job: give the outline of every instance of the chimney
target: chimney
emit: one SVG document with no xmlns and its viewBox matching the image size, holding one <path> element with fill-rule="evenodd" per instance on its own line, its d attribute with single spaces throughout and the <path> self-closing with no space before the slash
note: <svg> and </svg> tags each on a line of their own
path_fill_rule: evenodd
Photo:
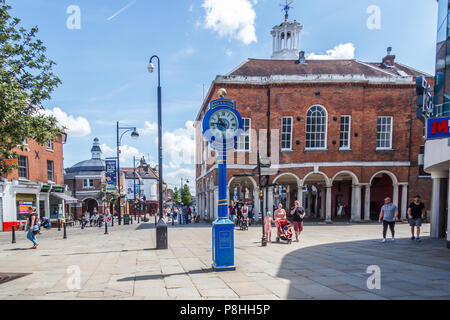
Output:
<svg viewBox="0 0 450 320">
<path fill-rule="evenodd" d="M 387 56 L 384 57 L 382 63 L 386 68 L 390 68 L 394 67 L 395 64 L 395 60 L 396 56 L 392 54 L 392 47 L 388 47 L 387 50 Z"/>
</svg>

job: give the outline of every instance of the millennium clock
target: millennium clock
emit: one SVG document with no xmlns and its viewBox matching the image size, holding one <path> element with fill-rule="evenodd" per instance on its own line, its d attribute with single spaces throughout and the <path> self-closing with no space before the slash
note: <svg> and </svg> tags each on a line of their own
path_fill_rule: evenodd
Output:
<svg viewBox="0 0 450 320">
<path fill-rule="evenodd" d="M 234 257 L 234 223 L 230 220 L 228 215 L 227 194 L 227 170 L 226 166 L 227 154 L 228 150 L 233 150 L 234 142 L 238 139 L 242 132 L 243 126 L 243 122 L 239 113 L 236 109 L 236 102 L 225 98 L 226 92 L 225 88 L 218 91 L 220 99 L 214 100 L 210 102 L 210 107 L 203 119 L 202 126 L 203 136 L 210 144 L 211 148 L 217 151 L 218 169 L 218 199 L 216 199 L 218 208 L 218 219 L 214 221 L 212 233 L 212 251 L 213 269 L 217 271 L 235 270 Z"/>
</svg>

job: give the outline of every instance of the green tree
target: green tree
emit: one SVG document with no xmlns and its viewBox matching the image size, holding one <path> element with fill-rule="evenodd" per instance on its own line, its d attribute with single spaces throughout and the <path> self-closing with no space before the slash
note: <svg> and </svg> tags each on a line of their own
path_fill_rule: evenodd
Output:
<svg viewBox="0 0 450 320">
<path fill-rule="evenodd" d="M 20 19 L 11 17 L 9 13 L 11 7 L 6 2 L 0 0 L 0 159 L 18 158 L 18 154 L 12 150 L 16 148 L 25 149 L 23 142 L 27 138 L 32 139 L 43 145 L 50 140 L 54 140 L 56 135 L 62 132 L 63 128 L 58 127 L 57 120 L 53 117 L 44 115 L 42 105 L 44 101 L 51 98 L 51 94 L 61 81 L 51 70 L 56 63 L 44 56 L 46 49 L 41 40 L 35 38 L 39 28 L 34 27 L 27 31 L 24 27 L 19 27 Z M 10 172 L 16 165 L 7 165 L 4 161 L 0 160 L 0 175 Z"/>
<path fill-rule="evenodd" d="M 184 205 L 190 206 L 192 203 L 192 197 L 189 186 L 186 184 L 185 184 L 181 192 L 181 199 Z"/>
<path fill-rule="evenodd" d="M 173 203 L 177 204 L 178 206 L 181 202 L 181 197 L 179 191 L 177 187 L 175 187 L 174 189 L 173 196 L 173 200 L 172 198 Z"/>
</svg>

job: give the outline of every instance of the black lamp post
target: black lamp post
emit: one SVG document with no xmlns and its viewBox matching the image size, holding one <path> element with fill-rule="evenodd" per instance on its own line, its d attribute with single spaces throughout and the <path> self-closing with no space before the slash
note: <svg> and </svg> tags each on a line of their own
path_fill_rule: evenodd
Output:
<svg viewBox="0 0 450 320">
<path fill-rule="evenodd" d="M 120 151 L 119 146 L 120 148 L 122 137 L 123 139 L 124 134 L 131 131 L 131 137 L 136 140 L 139 136 L 139 132 L 138 134 L 136 127 L 120 127 L 119 122 L 118 120 L 117 122 L 117 127 L 116 131 L 117 141 L 117 145 L 116 149 L 117 153 L 117 183 L 119 196 L 118 217 L 118 224 L 121 225 L 121 203 L 120 198 L 121 192 L 120 171 Z M 122 133 L 119 138 L 120 129 L 121 130 L 127 130 Z"/>
<path fill-rule="evenodd" d="M 150 59 L 149 63 L 148 68 L 149 73 L 153 73 L 154 67 L 152 60 L 156 58 L 158 62 L 158 86 L 157 90 L 158 96 L 158 158 L 159 180 L 159 185 L 158 183 L 159 191 L 159 220 L 156 229 L 156 244 L 157 249 L 168 249 L 168 242 L 167 225 L 163 218 L 163 168 L 162 155 L 162 124 L 161 95 L 161 91 L 160 60 L 159 56 L 153 55 Z"/>
</svg>

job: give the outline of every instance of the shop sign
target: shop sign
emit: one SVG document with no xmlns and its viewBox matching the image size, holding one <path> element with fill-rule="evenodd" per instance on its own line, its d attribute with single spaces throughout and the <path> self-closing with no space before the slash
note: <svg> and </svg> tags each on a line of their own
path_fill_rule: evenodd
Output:
<svg viewBox="0 0 450 320">
<path fill-rule="evenodd" d="M 450 137 L 450 117 L 445 117 L 441 118 L 431 118 L 427 120 L 427 139 L 435 139 L 446 138 Z"/>
</svg>

